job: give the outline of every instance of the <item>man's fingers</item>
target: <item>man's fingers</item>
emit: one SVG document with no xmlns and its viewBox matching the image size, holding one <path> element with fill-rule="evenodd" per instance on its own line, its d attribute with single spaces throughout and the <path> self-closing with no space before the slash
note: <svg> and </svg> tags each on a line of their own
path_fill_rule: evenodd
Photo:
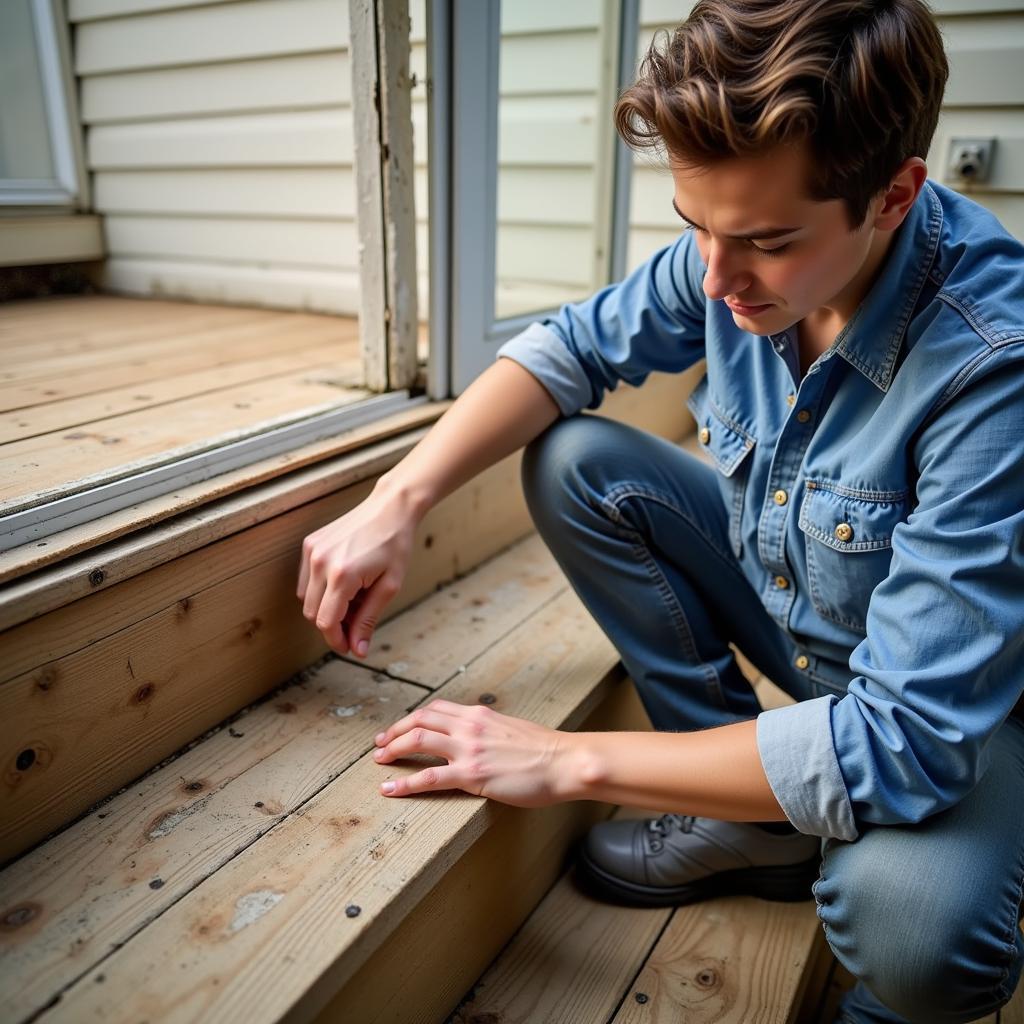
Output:
<svg viewBox="0 0 1024 1024">
<path fill-rule="evenodd" d="M 394 779 L 381 784 L 381 790 L 385 795 L 400 797 L 422 792 L 461 788 L 457 775 L 457 770 L 447 764 L 447 766 L 429 767 L 415 774 Z"/>
<path fill-rule="evenodd" d="M 326 589 L 315 618 L 315 623 L 332 649 L 341 654 L 348 654 L 350 645 L 342 624 L 350 606 L 352 598 L 358 593 L 359 584 L 357 580 L 350 588 L 354 586 L 354 594 L 337 587 Z"/>
<path fill-rule="evenodd" d="M 389 763 L 393 760 L 415 754 L 422 754 L 442 758 L 450 762 L 456 755 L 455 741 L 449 734 L 422 727 L 417 727 L 397 737 L 390 743 L 374 751 L 374 758 L 379 763 Z"/>
<path fill-rule="evenodd" d="M 349 636 L 353 652 L 362 658 L 367 654 L 372 637 L 384 608 L 394 597 L 398 590 L 398 584 L 385 572 L 368 591 L 349 615 L 350 623 Z"/>
<path fill-rule="evenodd" d="M 445 734 L 450 734 L 460 710 L 465 711 L 467 706 L 461 705 L 441 699 L 435 699 L 428 705 L 416 709 L 377 735 L 375 742 L 381 747 L 415 728 L 421 727 Z"/>
</svg>

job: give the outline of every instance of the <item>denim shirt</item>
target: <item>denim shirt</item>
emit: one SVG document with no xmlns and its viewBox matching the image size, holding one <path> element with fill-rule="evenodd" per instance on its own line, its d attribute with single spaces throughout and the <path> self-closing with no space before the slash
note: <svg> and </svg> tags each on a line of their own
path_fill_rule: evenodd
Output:
<svg viewBox="0 0 1024 1024">
<path fill-rule="evenodd" d="M 1024 250 L 982 206 L 929 180 L 897 232 L 876 283 L 836 339 L 800 379 L 795 328 L 768 338 L 739 329 L 723 301 L 707 299 L 701 288 L 705 265 L 688 231 L 625 278 L 509 339 L 496 354 L 519 362 L 547 388 L 565 416 L 596 407 L 620 379 L 638 387 L 651 371 L 680 372 L 706 356 L 706 373 L 688 401 L 714 465 L 728 515 L 732 550 L 767 611 L 797 646 L 796 667 L 806 673 L 816 697 L 758 715 L 755 736 L 767 779 L 787 817 L 802 833 L 853 841 L 864 825 L 914 823 L 958 803 L 989 769 L 988 742 L 1024 692 Z"/>
</svg>

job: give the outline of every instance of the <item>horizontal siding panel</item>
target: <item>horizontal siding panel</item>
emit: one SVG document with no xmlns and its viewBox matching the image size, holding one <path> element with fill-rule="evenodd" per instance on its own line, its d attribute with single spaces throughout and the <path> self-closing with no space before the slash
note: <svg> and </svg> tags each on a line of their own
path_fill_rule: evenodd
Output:
<svg viewBox="0 0 1024 1024">
<path fill-rule="evenodd" d="M 70 262 L 102 259 L 105 254 L 104 250 L 101 220 L 98 216 L 81 214 L 65 216 L 7 216 L 0 218 L 0 267 Z"/>
<path fill-rule="evenodd" d="M 495 294 L 495 310 L 497 319 L 534 313 L 538 314 L 552 310 L 557 310 L 563 303 L 580 301 L 589 297 L 590 289 L 568 290 L 562 285 L 548 285 L 542 282 L 509 280 L 499 282 Z"/>
<path fill-rule="evenodd" d="M 92 76 L 81 79 L 81 106 L 83 123 L 92 124 L 232 113 L 347 105 L 351 104 L 351 71 L 347 52 L 339 52 L 173 69 L 139 71 L 120 74 Z"/>
<path fill-rule="evenodd" d="M 559 97 L 551 100 L 518 98 L 502 99 L 499 108 L 499 161 L 503 164 L 560 165 L 593 166 L 597 141 L 596 96 Z"/>
<path fill-rule="evenodd" d="M 100 287 L 114 292 L 147 296 L 187 296 L 195 301 L 349 315 L 359 307 L 359 280 L 357 271 L 304 269 L 281 267 L 235 266 L 189 261 L 126 259 L 116 257 L 104 262 Z"/>
<path fill-rule="evenodd" d="M 1024 12 L 1024 4 L 1019 0 L 930 0 L 930 7 L 940 17 L 947 15 L 979 15 L 992 13 L 1013 12 Z"/>
<path fill-rule="evenodd" d="M 637 228 L 630 232 L 627 249 L 627 267 L 626 274 L 630 273 L 652 256 L 655 252 L 675 241 L 678 236 L 678 231 Z"/>
<path fill-rule="evenodd" d="M 111 172 L 96 176 L 95 207 L 103 214 L 137 214 L 306 218 L 355 219 L 355 188 L 352 168 L 269 170 Z"/>
<path fill-rule="evenodd" d="M 673 0 L 640 0 L 640 24 L 644 30 L 657 26 L 674 26 L 687 18 L 694 5 L 694 2 L 673 2 Z"/>
<path fill-rule="evenodd" d="M 500 221 L 508 223 L 514 222 L 568 225 L 591 228 L 594 221 L 594 179 L 589 169 L 546 168 L 542 169 L 502 167 L 498 182 L 498 215 Z"/>
<path fill-rule="evenodd" d="M 578 30 L 583 27 L 599 29 L 602 5 L 594 0 L 561 0 L 557 3 L 552 3 L 548 0 L 512 0 L 501 5 L 501 32 L 503 37 L 522 34 L 553 33 Z"/>
<path fill-rule="evenodd" d="M 254 265 L 356 270 L 358 264 L 358 242 L 354 223 L 345 221 L 307 220 L 241 220 L 183 217 L 143 217 L 115 215 L 105 218 L 107 247 L 112 256 L 185 259 Z"/>
<path fill-rule="evenodd" d="M 148 13 L 173 9 L 206 6 L 218 3 L 234 2 L 234 0 L 68 0 L 68 20 L 72 23 L 118 16 Z"/>
<path fill-rule="evenodd" d="M 592 168 L 597 142 L 596 95 L 561 95 L 550 100 L 534 97 L 504 97 L 499 107 L 499 161 L 503 168 L 510 166 Z M 426 142 L 426 111 L 424 103 L 413 103 L 414 159 L 417 167 L 426 168 L 428 150 Z"/>
<path fill-rule="evenodd" d="M 348 48 L 347 4 L 332 0 L 248 0 L 235 3 L 79 24 L 75 32 L 76 70 L 79 75 L 203 63 Z"/>
<path fill-rule="evenodd" d="M 995 215 L 1006 229 L 1017 239 L 1024 242 L 1024 197 L 992 194 L 978 197 L 979 202 L 983 200 L 983 205 Z"/>
<path fill-rule="evenodd" d="M 668 171 L 645 167 L 633 169 L 630 203 L 630 223 L 637 227 L 681 230 L 682 222 L 672 209 L 671 202 L 674 192 L 672 177 Z"/>
<path fill-rule="evenodd" d="M 592 230 L 568 227 L 552 228 L 534 225 L 502 225 L 497 235 L 497 260 L 498 276 L 506 282 L 511 279 L 535 281 L 587 290 L 592 257 Z"/>
<path fill-rule="evenodd" d="M 561 34 L 549 37 L 513 37 L 501 40 L 499 77 L 501 95 L 549 95 L 568 92 L 596 92 L 600 67 L 599 33 L 591 30 Z"/>
<path fill-rule="evenodd" d="M 142 168 L 290 166 L 299 165 L 352 165 L 352 108 L 330 110 L 119 125 L 96 126 L 87 132 L 88 165 L 94 170 Z"/>
<path fill-rule="evenodd" d="M 944 106 L 994 106 L 998 105 L 1021 106 L 1024 102 L 1024 45 L 1009 43 L 1001 48 L 947 50 L 951 73 L 944 98 Z"/>
</svg>

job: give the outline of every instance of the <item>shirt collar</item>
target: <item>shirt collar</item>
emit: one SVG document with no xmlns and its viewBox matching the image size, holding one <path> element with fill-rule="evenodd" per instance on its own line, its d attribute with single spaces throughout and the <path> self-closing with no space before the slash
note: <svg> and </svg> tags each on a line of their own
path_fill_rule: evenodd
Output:
<svg viewBox="0 0 1024 1024">
<path fill-rule="evenodd" d="M 942 208 L 934 190 L 926 182 L 893 241 L 881 274 L 836 339 L 833 349 L 884 392 L 888 392 L 895 370 L 896 360 L 910 319 L 936 255 L 942 222 Z"/>
</svg>

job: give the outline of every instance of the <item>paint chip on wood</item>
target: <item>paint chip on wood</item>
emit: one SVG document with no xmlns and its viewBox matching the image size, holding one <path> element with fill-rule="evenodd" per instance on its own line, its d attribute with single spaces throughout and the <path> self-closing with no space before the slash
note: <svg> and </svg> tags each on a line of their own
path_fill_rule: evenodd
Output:
<svg viewBox="0 0 1024 1024">
<path fill-rule="evenodd" d="M 232 932 L 236 932 L 256 922 L 276 906 L 285 894 L 267 890 L 245 894 L 236 901 L 235 914 L 229 929 Z"/>
</svg>

